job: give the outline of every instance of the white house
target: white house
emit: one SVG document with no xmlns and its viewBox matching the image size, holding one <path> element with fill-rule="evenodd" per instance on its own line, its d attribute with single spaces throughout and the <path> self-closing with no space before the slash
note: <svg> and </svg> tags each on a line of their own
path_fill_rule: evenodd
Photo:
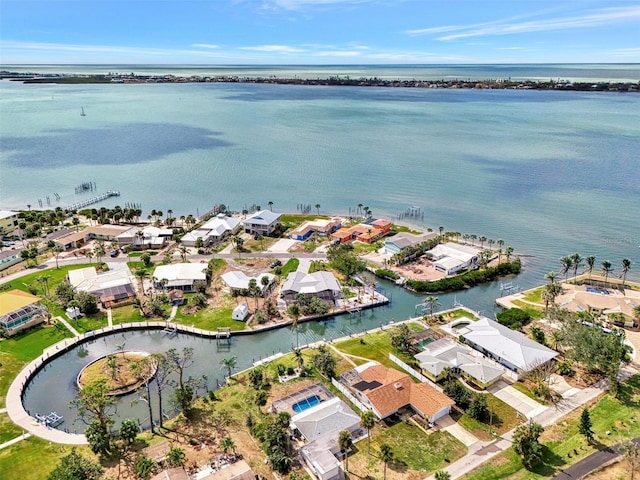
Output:
<svg viewBox="0 0 640 480">
<path fill-rule="evenodd" d="M 232 319 L 235 320 L 240 321 L 244 321 L 247 317 L 249 313 L 249 310 L 246 304 L 239 304 L 233 309 L 232 314 Z"/>
<path fill-rule="evenodd" d="M 131 228 L 117 236 L 116 238 L 120 246 L 129 246 L 134 249 L 138 250 L 145 249 L 159 249 L 163 247 L 167 241 L 171 239 L 173 234 L 173 230 L 169 228 L 161 228 L 149 225 L 144 227 L 135 227 Z"/>
<path fill-rule="evenodd" d="M 281 289 L 281 297 L 287 301 L 294 300 L 296 295 L 300 293 L 310 297 L 315 296 L 327 301 L 333 302 L 342 296 L 342 290 L 339 283 L 332 273 L 325 271 L 319 271 L 309 274 L 305 272 L 297 271 L 289 274 Z"/>
<path fill-rule="evenodd" d="M 272 284 L 275 279 L 275 275 L 268 272 L 261 273 L 254 277 L 250 277 L 241 271 L 231 271 L 221 275 L 222 280 L 233 290 L 239 290 L 248 289 L 251 280 L 255 280 L 258 287 L 262 292 Z M 263 278 L 265 278 L 269 281 L 263 285 Z"/>
<path fill-rule="evenodd" d="M 463 269 L 474 267 L 479 264 L 480 256 L 479 257 L 480 249 L 467 245 L 461 245 L 456 243 L 448 242 L 437 246 L 427 252 L 432 256 L 433 268 L 448 275 L 454 274 Z"/>
<path fill-rule="evenodd" d="M 487 318 L 482 318 L 477 321 L 472 321 L 467 325 L 456 330 L 457 335 L 462 335 L 467 343 L 484 354 L 515 373 L 520 377 L 536 367 L 544 364 L 554 359 L 559 354 L 551 349 L 532 340 L 523 334 Z"/>
<path fill-rule="evenodd" d="M 196 229 L 189 232 L 183 236 L 181 240 L 183 245 L 187 247 L 194 247 L 198 239 L 201 239 L 203 246 L 207 246 L 221 242 L 226 236 L 235 234 L 240 230 L 242 223 L 240 219 L 229 217 L 222 212 Z"/>
<path fill-rule="evenodd" d="M 158 266 L 153 273 L 153 277 L 156 284 L 163 280 L 166 280 L 166 288 L 179 289 L 188 292 L 195 291 L 194 284 L 199 281 L 206 281 L 206 265 L 198 263 L 178 263 Z"/>
<path fill-rule="evenodd" d="M 95 295 L 103 306 L 106 308 L 128 304 L 132 302 L 135 296 L 135 289 L 133 285 L 131 277 L 127 271 L 117 270 L 110 270 L 99 274 L 93 266 L 79 269 L 70 270 L 67 275 L 70 284 L 78 291 L 82 291 Z"/>
<path fill-rule="evenodd" d="M 273 233 L 280 219 L 281 215 L 268 210 L 262 210 L 251 215 L 244 220 L 244 228 L 245 232 L 255 235 L 258 234 L 263 235 L 269 235 Z"/>
</svg>

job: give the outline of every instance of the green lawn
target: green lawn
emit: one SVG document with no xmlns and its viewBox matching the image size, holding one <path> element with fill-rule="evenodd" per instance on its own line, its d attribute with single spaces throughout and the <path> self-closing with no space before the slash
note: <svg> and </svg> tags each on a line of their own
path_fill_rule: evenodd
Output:
<svg viewBox="0 0 640 480">
<path fill-rule="evenodd" d="M 38 295 L 42 295 L 44 286 L 37 279 L 45 276 L 49 278 L 48 283 L 48 289 L 52 295 L 55 290 L 56 286 L 65 279 L 68 271 L 94 266 L 90 264 L 82 264 L 78 265 L 61 266 L 58 270 L 54 267 L 41 271 L 34 272 L 7 283 L 10 285 L 10 289 L 17 289 L 22 291 L 29 292 L 28 286 L 32 284 L 37 288 Z"/>
<path fill-rule="evenodd" d="M 486 394 L 487 402 L 490 410 L 494 413 L 482 421 L 474 419 L 465 413 L 458 420 L 459 424 L 468 430 L 477 437 L 483 440 L 491 440 L 490 431 L 500 434 L 505 433 L 515 427 L 520 421 L 516 410 L 512 407 L 491 394 Z"/>
<path fill-rule="evenodd" d="M 0 477 L 4 480 L 43 480 L 55 467 L 61 458 L 71 452 L 71 447 L 52 443 L 33 436 L 8 448 L 0 450 Z M 75 447 L 82 455 L 95 461 L 95 457 L 91 453 L 87 447 Z"/>
<path fill-rule="evenodd" d="M 544 316 L 544 312 L 539 308 L 533 306 L 520 300 L 513 300 L 512 302 L 514 305 L 528 313 L 532 319 L 540 319 Z"/>
<path fill-rule="evenodd" d="M 7 413 L 3 413 L 5 414 L 0 414 L 0 443 L 3 443 L 19 436 L 24 433 L 22 429 L 16 425 L 12 423 Z"/>
<path fill-rule="evenodd" d="M 108 325 L 108 321 L 106 312 L 101 311 L 96 314 L 91 316 L 85 317 L 80 317 L 79 319 L 68 321 L 78 332 L 82 333 L 103 328 Z"/>
<path fill-rule="evenodd" d="M 376 429 L 371 441 L 371 468 L 382 468 L 380 460 L 374 457 L 374 452 L 379 452 L 380 446 L 385 443 L 392 447 L 394 459 L 387 467 L 388 478 L 393 478 L 393 470 L 402 471 L 408 469 L 418 471 L 426 475 L 442 468 L 465 454 L 467 450 L 464 445 L 447 432 L 442 431 L 427 435 L 418 427 L 413 424 L 404 422 L 399 422 L 389 427 Z M 365 439 L 358 443 L 359 452 L 355 455 L 367 455 L 367 440 Z"/>
<path fill-rule="evenodd" d="M 299 259 L 295 258 L 290 258 L 281 268 L 281 276 L 285 279 L 288 274 L 297 270 L 299 265 Z"/>
<path fill-rule="evenodd" d="M 311 221 L 317 219 L 330 219 L 331 217 L 325 215 L 305 214 L 283 214 L 280 218 L 279 223 L 283 225 L 288 228 L 295 228 L 302 224 L 303 222 L 307 221 Z"/>
<path fill-rule="evenodd" d="M 129 306 L 125 306 L 112 309 L 112 321 L 114 325 L 123 323 L 138 322 L 143 322 L 149 320 L 148 318 L 144 317 L 140 314 L 140 310 L 135 308 L 131 305 L 127 305 Z"/>
<path fill-rule="evenodd" d="M 530 472 L 524 468 L 519 458 L 511 448 L 500 454 L 489 462 L 463 477 L 463 480 L 497 480 L 501 479 L 520 480 L 537 480 L 551 477 L 561 468 L 565 468 L 592 453 L 596 451 L 595 447 L 588 444 L 584 437 L 578 432 L 579 418 L 582 409 L 577 409 L 558 423 L 546 429 L 540 440 L 544 445 L 544 461 Z M 633 377 L 622 387 L 618 400 L 607 394 L 590 410 L 593 430 L 595 434 L 596 445 L 607 446 L 617 443 L 623 438 L 640 436 L 640 375 Z"/>
<path fill-rule="evenodd" d="M 59 326 L 45 326 L 32 329 L 26 332 L 17 334 L 7 339 L 0 341 L 0 352 L 8 353 L 18 360 L 25 362 L 31 361 L 40 355 L 45 348 L 73 335 L 62 325 Z"/>
<path fill-rule="evenodd" d="M 402 360 L 408 363 L 412 362 L 413 358 L 396 350 L 391 344 L 390 334 L 393 329 L 389 328 L 384 331 L 367 334 L 354 338 L 335 343 L 335 347 L 339 350 L 349 355 L 353 355 L 366 358 L 370 360 L 374 360 L 385 366 L 397 369 L 399 367 L 388 358 L 388 354 L 391 353 Z M 408 326 L 413 331 L 419 331 L 424 328 L 416 323 L 409 323 Z"/>
<path fill-rule="evenodd" d="M 233 320 L 231 316 L 235 305 L 218 308 L 207 308 L 199 311 L 192 315 L 184 315 L 179 307 L 175 320 L 178 323 L 206 330 L 216 331 L 220 327 L 229 327 L 233 330 L 245 330 L 245 322 Z"/>
<path fill-rule="evenodd" d="M 544 303 L 542 297 L 542 295 L 544 291 L 544 287 L 539 287 L 524 294 L 522 299 L 525 301 L 539 304 L 543 305 Z"/>
</svg>

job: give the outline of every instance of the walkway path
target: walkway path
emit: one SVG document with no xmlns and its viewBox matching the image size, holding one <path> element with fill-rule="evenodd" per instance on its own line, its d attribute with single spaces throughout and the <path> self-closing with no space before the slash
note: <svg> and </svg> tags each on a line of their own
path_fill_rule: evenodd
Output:
<svg viewBox="0 0 640 480">
<path fill-rule="evenodd" d="M 548 408 L 540 403 L 524 394 L 502 380 L 493 385 L 487 390 L 496 397 L 512 407 L 527 418 L 530 418 L 540 413 Z"/>
<path fill-rule="evenodd" d="M 55 320 L 60 322 L 76 337 L 80 337 L 81 335 L 69 322 L 60 316 L 56 316 L 58 317 L 54 317 Z"/>
<path fill-rule="evenodd" d="M 449 432 L 453 436 L 460 441 L 467 447 L 469 447 L 479 441 L 477 437 L 476 437 L 454 420 L 450 415 L 447 415 L 437 420 L 437 425 L 443 430 Z"/>
<path fill-rule="evenodd" d="M 21 441 L 26 439 L 30 437 L 32 435 L 29 433 L 25 433 L 15 438 L 4 443 L 0 444 L 0 450 L 1 450 Z"/>
<path fill-rule="evenodd" d="M 109 308 L 107 310 L 107 315 L 108 325 L 109 327 L 113 326 L 112 311 L 112 310 L 113 309 Z"/>
</svg>

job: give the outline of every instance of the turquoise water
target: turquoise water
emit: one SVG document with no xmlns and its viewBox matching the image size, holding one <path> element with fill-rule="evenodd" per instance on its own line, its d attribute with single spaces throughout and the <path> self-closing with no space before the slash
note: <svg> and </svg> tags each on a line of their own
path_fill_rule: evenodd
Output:
<svg viewBox="0 0 640 480">
<path fill-rule="evenodd" d="M 323 400 L 317 395 L 313 395 L 293 404 L 292 408 L 294 412 L 299 413 L 319 404 Z"/>
</svg>

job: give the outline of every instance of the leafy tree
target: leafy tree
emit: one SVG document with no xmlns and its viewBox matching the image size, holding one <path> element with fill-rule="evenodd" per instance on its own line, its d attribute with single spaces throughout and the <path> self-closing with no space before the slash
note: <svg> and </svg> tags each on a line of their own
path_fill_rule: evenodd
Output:
<svg viewBox="0 0 640 480">
<path fill-rule="evenodd" d="M 515 330 L 519 330 L 531 320 L 530 315 L 525 311 L 521 309 L 517 308 L 510 308 L 501 312 L 496 315 L 497 320 L 502 324 L 510 328 Z"/>
<path fill-rule="evenodd" d="M 226 454 L 230 451 L 235 451 L 236 446 L 232 438 L 228 435 L 224 437 L 223 437 L 220 442 L 220 446 Z"/>
<path fill-rule="evenodd" d="M 517 427 L 513 436 L 513 447 L 515 451 L 522 459 L 523 465 L 528 469 L 539 463 L 542 459 L 542 446 L 538 441 L 540 436 L 544 430 L 541 424 L 530 422 Z"/>
<path fill-rule="evenodd" d="M 486 418 L 489 412 L 488 407 L 486 395 L 477 393 L 472 395 L 470 400 L 469 405 L 466 411 L 471 417 L 477 420 L 481 421 Z"/>
<path fill-rule="evenodd" d="M 539 343 L 544 345 L 546 342 L 545 334 L 543 330 L 539 327 L 534 325 L 530 329 L 530 333 L 533 340 Z"/>
<path fill-rule="evenodd" d="M 91 450 L 96 454 L 109 454 L 111 451 L 111 445 L 110 432 L 108 426 L 103 426 L 98 420 L 94 420 L 86 429 L 85 434 Z"/>
<path fill-rule="evenodd" d="M 393 452 L 392 447 L 385 443 L 383 443 L 380 447 L 380 452 L 381 458 L 384 463 L 384 469 L 383 478 L 386 480 L 386 470 L 388 462 L 390 462 L 393 458 Z"/>
<path fill-rule="evenodd" d="M 264 373 L 262 368 L 255 368 L 250 370 L 248 374 L 251 385 L 256 389 L 260 389 L 263 385 L 264 379 Z"/>
<path fill-rule="evenodd" d="M 87 292 L 81 291 L 74 294 L 74 299 L 78 306 L 81 312 L 87 315 L 91 315 L 97 313 L 99 309 L 96 296 Z"/>
<path fill-rule="evenodd" d="M 589 410 L 585 407 L 582 411 L 580 418 L 579 433 L 583 435 L 587 440 L 591 444 L 594 438 L 594 433 L 592 429 L 592 423 Z"/>
<path fill-rule="evenodd" d="M 182 448 L 175 446 L 171 446 L 166 456 L 166 460 L 170 467 L 179 467 L 184 466 L 186 458 L 185 452 Z"/>
<path fill-rule="evenodd" d="M 228 371 L 228 377 L 230 378 L 232 373 L 233 367 L 234 369 L 237 363 L 237 357 L 233 356 L 233 357 L 226 358 L 221 360 L 221 368 L 226 368 Z"/>
<path fill-rule="evenodd" d="M 151 256 L 147 251 L 140 256 L 140 259 L 143 263 L 145 267 L 149 267 L 152 265 Z"/>
<path fill-rule="evenodd" d="M 257 390 L 256 393 L 255 397 L 255 401 L 256 405 L 261 406 L 262 406 L 266 405 L 267 401 L 267 392 L 264 390 Z"/>
<path fill-rule="evenodd" d="M 141 480 L 146 480 L 150 478 L 157 468 L 157 463 L 153 460 L 145 456 L 139 456 L 135 463 L 135 470 L 137 478 Z"/>
<path fill-rule="evenodd" d="M 445 471 L 436 471 L 434 475 L 435 480 L 451 480 L 451 474 Z"/>
<path fill-rule="evenodd" d="M 69 454 L 61 458 L 60 462 L 52 472 L 48 475 L 47 480 L 99 480 L 102 474 L 103 470 L 100 465 L 89 460 L 81 455 L 73 448 Z"/>
<path fill-rule="evenodd" d="M 403 323 L 396 328 L 391 334 L 391 343 L 393 347 L 397 350 L 405 353 L 409 351 L 411 344 L 411 332 L 408 326 Z"/>
<path fill-rule="evenodd" d="M 74 299 L 75 291 L 74 287 L 67 281 L 63 281 L 56 286 L 55 293 L 59 301 L 63 308 L 67 308 L 70 302 Z"/>
<path fill-rule="evenodd" d="M 443 393 L 453 399 L 458 406 L 464 410 L 468 407 L 470 400 L 470 394 L 468 389 L 464 387 L 461 383 L 454 379 L 453 379 L 444 383 Z"/>
<path fill-rule="evenodd" d="M 367 431 L 368 441 L 368 451 L 370 451 L 370 436 L 371 430 L 375 426 L 376 418 L 375 414 L 371 410 L 367 410 L 361 414 L 361 418 L 360 425 L 363 429 L 364 427 Z"/>
<path fill-rule="evenodd" d="M 323 375 L 327 378 L 333 378 L 335 375 L 336 361 L 334 357 L 327 348 L 327 347 L 321 344 L 318 348 L 318 353 L 313 356 L 313 363 L 317 370 Z"/>
<path fill-rule="evenodd" d="M 194 398 L 194 390 L 192 386 L 188 384 L 184 384 L 182 387 L 180 386 L 177 387 L 174 392 L 174 398 L 176 403 L 188 419 L 191 415 L 191 405 Z"/>
<path fill-rule="evenodd" d="M 125 443 L 125 444 L 129 445 L 135 441 L 137 434 L 141 431 L 136 421 L 129 419 L 125 419 L 122 423 L 120 427 L 119 432 L 120 437 Z"/>
<path fill-rule="evenodd" d="M 114 400 L 112 396 L 108 395 L 109 391 L 105 378 L 88 383 L 78 393 L 72 404 L 77 409 L 79 416 L 90 426 L 86 434 L 93 451 L 96 453 L 107 453 L 111 450 L 110 437 L 110 428 L 113 423 L 111 416 L 113 412 L 112 408 L 114 404 Z M 92 437 L 96 440 L 92 443 Z"/>
<path fill-rule="evenodd" d="M 344 430 L 339 433 L 338 444 L 341 449 L 344 453 L 344 458 L 346 463 L 345 470 L 348 471 L 348 450 L 352 447 L 353 443 L 351 434 L 348 430 Z"/>
</svg>

